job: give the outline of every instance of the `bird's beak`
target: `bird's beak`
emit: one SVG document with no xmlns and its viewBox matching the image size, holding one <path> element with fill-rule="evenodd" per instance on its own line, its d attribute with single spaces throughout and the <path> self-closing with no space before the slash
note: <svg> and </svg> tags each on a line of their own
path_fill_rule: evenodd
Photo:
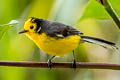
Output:
<svg viewBox="0 0 120 80">
<path fill-rule="evenodd" d="M 23 30 L 18 33 L 20 34 L 25 33 L 29 31 L 27 30 Z"/>
</svg>

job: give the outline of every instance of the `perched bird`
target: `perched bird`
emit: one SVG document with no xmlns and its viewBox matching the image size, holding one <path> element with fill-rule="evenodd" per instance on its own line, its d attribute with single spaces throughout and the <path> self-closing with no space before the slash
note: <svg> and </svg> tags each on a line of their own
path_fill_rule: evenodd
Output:
<svg viewBox="0 0 120 80">
<path fill-rule="evenodd" d="M 72 67 L 75 68 L 76 68 L 76 63 L 74 54 L 74 50 L 81 44 L 79 43 L 87 42 L 96 44 L 102 46 L 106 48 L 116 48 L 115 43 L 111 42 L 101 39 L 87 36 L 83 36 L 83 33 L 70 26 L 57 22 L 54 22 L 43 19 L 35 18 L 36 17 L 32 17 L 30 18 L 25 22 L 24 26 L 24 30 L 19 32 L 21 35 L 21 33 L 25 33 L 29 38 L 33 40 L 36 45 L 44 52 L 50 55 L 51 55 L 53 56 L 49 59 L 48 60 L 48 66 L 51 67 L 52 65 L 52 64 L 51 60 L 56 56 L 63 56 L 73 51 L 73 62 Z"/>
</svg>

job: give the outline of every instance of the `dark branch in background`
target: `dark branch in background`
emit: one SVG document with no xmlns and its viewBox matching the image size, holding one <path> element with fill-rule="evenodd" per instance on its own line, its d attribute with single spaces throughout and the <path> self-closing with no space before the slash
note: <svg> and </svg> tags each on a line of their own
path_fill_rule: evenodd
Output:
<svg viewBox="0 0 120 80">
<path fill-rule="evenodd" d="M 103 5 L 103 0 L 96 0 L 99 2 Z"/>
<path fill-rule="evenodd" d="M 107 1 L 109 0 L 96 0 L 99 2 L 103 5 L 105 9 L 112 18 L 114 22 L 115 22 L 119 29 L 120 29 L 120 21 L 118 16 L 114 10 L 111 6 L 109 2 Z"/>
<path fill-rule="evenodd" d="M 76 65 L 77 68 L 84 69 L 107 69 L 116 70 L 120 70 L 120 64 L 115 64 L 101 63 L 96 63 L 82 62 L 77 62 Z M 7 61 L 0 61 L 0 66 L 5 66 L 20 67 L 31 67 L 34 68 L 32 67 L 44 68 L 48 68 L 48 64 L 45 62 L 21 62 Z M 53 68 L 72 68 L 72 63 L 64 62 L 66 63 L 53 63 L 52 69 Z"/>
</svg>

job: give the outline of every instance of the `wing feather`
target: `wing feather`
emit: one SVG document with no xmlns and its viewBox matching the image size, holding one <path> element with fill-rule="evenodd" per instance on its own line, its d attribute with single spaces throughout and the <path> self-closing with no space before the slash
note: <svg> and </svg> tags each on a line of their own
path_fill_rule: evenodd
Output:
<svg viewBox="0 0 120 80">
<path fill-rule="evenodd" d="M 48 28 L 49 29 L 46 29 L 47 34 L 51 36 L 58 37 L 62 38 L 60 37 L 66 37 L 72 35 L 82 35 L 83 33 L 78 30 L 77 30 L 74 28 L 70 26 L 57 22 L 51 22 L 48 27 L 48 25 L 47 24 Z"/>
</svg>

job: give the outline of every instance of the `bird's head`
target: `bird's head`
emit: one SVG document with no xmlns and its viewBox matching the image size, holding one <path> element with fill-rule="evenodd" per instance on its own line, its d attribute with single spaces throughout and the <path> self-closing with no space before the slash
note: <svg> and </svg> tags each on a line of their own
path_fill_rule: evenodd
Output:
<svg viewBox="0 0 120 80">
<path fill-rule="evenodd" d="M 41 28 L 40 24 L 42 19 L 37 18 L 33 17 L 29 18 L 25 23 L 24 26 L 24 30 L 20 31 L 19 34 L 24 33 L 28 34 L 32 33 L 36 33 L 40 32 Z"/>
</svg>

